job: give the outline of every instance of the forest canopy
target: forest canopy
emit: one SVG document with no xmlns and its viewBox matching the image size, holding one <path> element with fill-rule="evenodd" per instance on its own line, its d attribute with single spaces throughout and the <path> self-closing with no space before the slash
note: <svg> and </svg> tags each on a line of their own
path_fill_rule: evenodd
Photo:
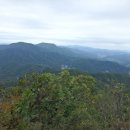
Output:
<svg viewBox="0 0 130 130">
<path fill-rule="evenodd" d="M 122 128 L 128 130 L 126 129 L 130 129 L 130 121 L 129 117 L 130 109 L 130 103 L 129 105 L 130 95 L 129 88 L 124 85 L 125 84 L 118 83 L 104 84 L 104 87 L 97 87 L 97 83 L 95 78 L 89 75 L 85 74 L 77 73 L 73 73 L 67 70 L 64 70 L 57 74 L 51 73 L 33 73 L 29 75 L 26 75 L 19 79 L 15 87 L 7 88 L 0 88 L 0 129 L 5 130 L 118 130 Z"/>
</svg>

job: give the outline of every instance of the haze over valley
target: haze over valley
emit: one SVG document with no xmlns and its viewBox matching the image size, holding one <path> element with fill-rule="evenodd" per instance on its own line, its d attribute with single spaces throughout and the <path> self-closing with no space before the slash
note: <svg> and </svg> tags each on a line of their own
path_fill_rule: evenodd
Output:
<svg viewBox="0 0 130 130">
<path fill-rule="evenodd" d="M 130 130 L 130 0 L 0 0 L 0 130 Z"/>
<path fill-rule="evenodd" d="M 90 73 L 129 73 L 130 60 L 129 59 L 130 53 L 121 51 L 117 51 L 100 49 L 93 48 L 80 46 L 58 46 L 54 44 L 46 43 L 35 44 L 20 42 L 18 43 L 14 43 L 7 45 L 0 45 L 0 62 L 1 60 L 0 69 L 0 78 L 7 79 L 13 78 L 17 78 L 22 75 L 28 72 L 35 72 L 39 71 L 41 72 L 47 69 L 58 70 L 60 70 L 64 68 L 69 69 L 73 69 Z"/>
</svg>

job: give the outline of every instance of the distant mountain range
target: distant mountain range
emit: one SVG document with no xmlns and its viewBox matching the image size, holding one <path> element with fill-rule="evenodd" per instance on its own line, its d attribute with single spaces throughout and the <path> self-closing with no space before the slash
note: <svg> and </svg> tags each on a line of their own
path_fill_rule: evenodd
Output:
<svg viewBox="0 0 130 130">
<path fill-rule="evenodd" d="M 20 43 L 14 43 L 7 45 L 0 45 L 0 79 L 4 79 L 8 80 L 16 78 L 28 72 L 39 71 L 43 71 L 47 69 L 58 70 L 66 68 L 75 69 L 86 72 L 91 73 L 128 73 L 129 69 L 128 67 L 130 64 L 130 60 L 129 58 L 130 54 L 125 52 L 115 51 L 105 50 L 92 48 L 77 46 L 56 46 L 55 44 L 43 43 L 38 44 L 34 45 L 30 43 L 18 42 Z"/>
<path fill-rule="evenodd" d="M 100 49 L 87 47 L 79 46 L 69 46 L 69 48 L 71 48 L 76 51 L 80 53 L 78 54 L 83 54 L 81 55 L 86 57 L 87 56 L 90 58 L 95 58 L 100 60 L 111 61 L 116 62 L 120 64 L 124 65 L 128 67 L 130 66 L 130 52 L 129 52 L 114 50 Z"/>
</svg>

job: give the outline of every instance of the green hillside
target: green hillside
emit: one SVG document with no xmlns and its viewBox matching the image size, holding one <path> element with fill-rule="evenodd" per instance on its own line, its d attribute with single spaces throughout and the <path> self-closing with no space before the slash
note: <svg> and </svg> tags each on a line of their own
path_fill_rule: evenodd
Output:
<svg viewBox="0 0 130 130">
<path fill-rule="evenodd" d="M 4 48 L 1 44 L 0 49 L 0 79 L 5 79 L 9 80 L 10 79 L 14 79 L 26 73 L 36 71 L 43 71 L 47 69 L 47 68 L 57 70 L 64 69 L 62 68 L 76 69 L 87 72 L 92 73 L 100 73 L 98 72 L 107 73 L 111 73 L 109 72 L 118 73 L 128 73 L 128 68 L 121 65 L 120 64 L 108 61 L 102 61 L 97 59 L 93 59 L 89 58 L 86 55 L 86 58 L 84 57 L 79 56 L 73 49 L 70 49 L 66 47 L 57 46 L 53 44 L 41 43 L 42 44 L 32 45 L 34 44 L 19 42 L 21 43 L 14 43 L 9 45 L 5 45 Z"/>
</svg>

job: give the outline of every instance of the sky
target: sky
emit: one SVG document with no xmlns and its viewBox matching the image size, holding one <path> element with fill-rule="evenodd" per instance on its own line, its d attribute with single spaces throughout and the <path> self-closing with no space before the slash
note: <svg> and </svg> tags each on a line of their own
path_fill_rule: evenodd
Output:
<svg viewBox="0 0 130 130">
<path fill-rule="evenodd" d="M 55 43 L 59 45 L 80 45 L 92 47 L 112 49 L 126 50 L 130 50 L 130 0 L 0 0 L 0 44 L 4 44 L 21 41 L 34 43 L 47 42 Z"/>
</svg>

